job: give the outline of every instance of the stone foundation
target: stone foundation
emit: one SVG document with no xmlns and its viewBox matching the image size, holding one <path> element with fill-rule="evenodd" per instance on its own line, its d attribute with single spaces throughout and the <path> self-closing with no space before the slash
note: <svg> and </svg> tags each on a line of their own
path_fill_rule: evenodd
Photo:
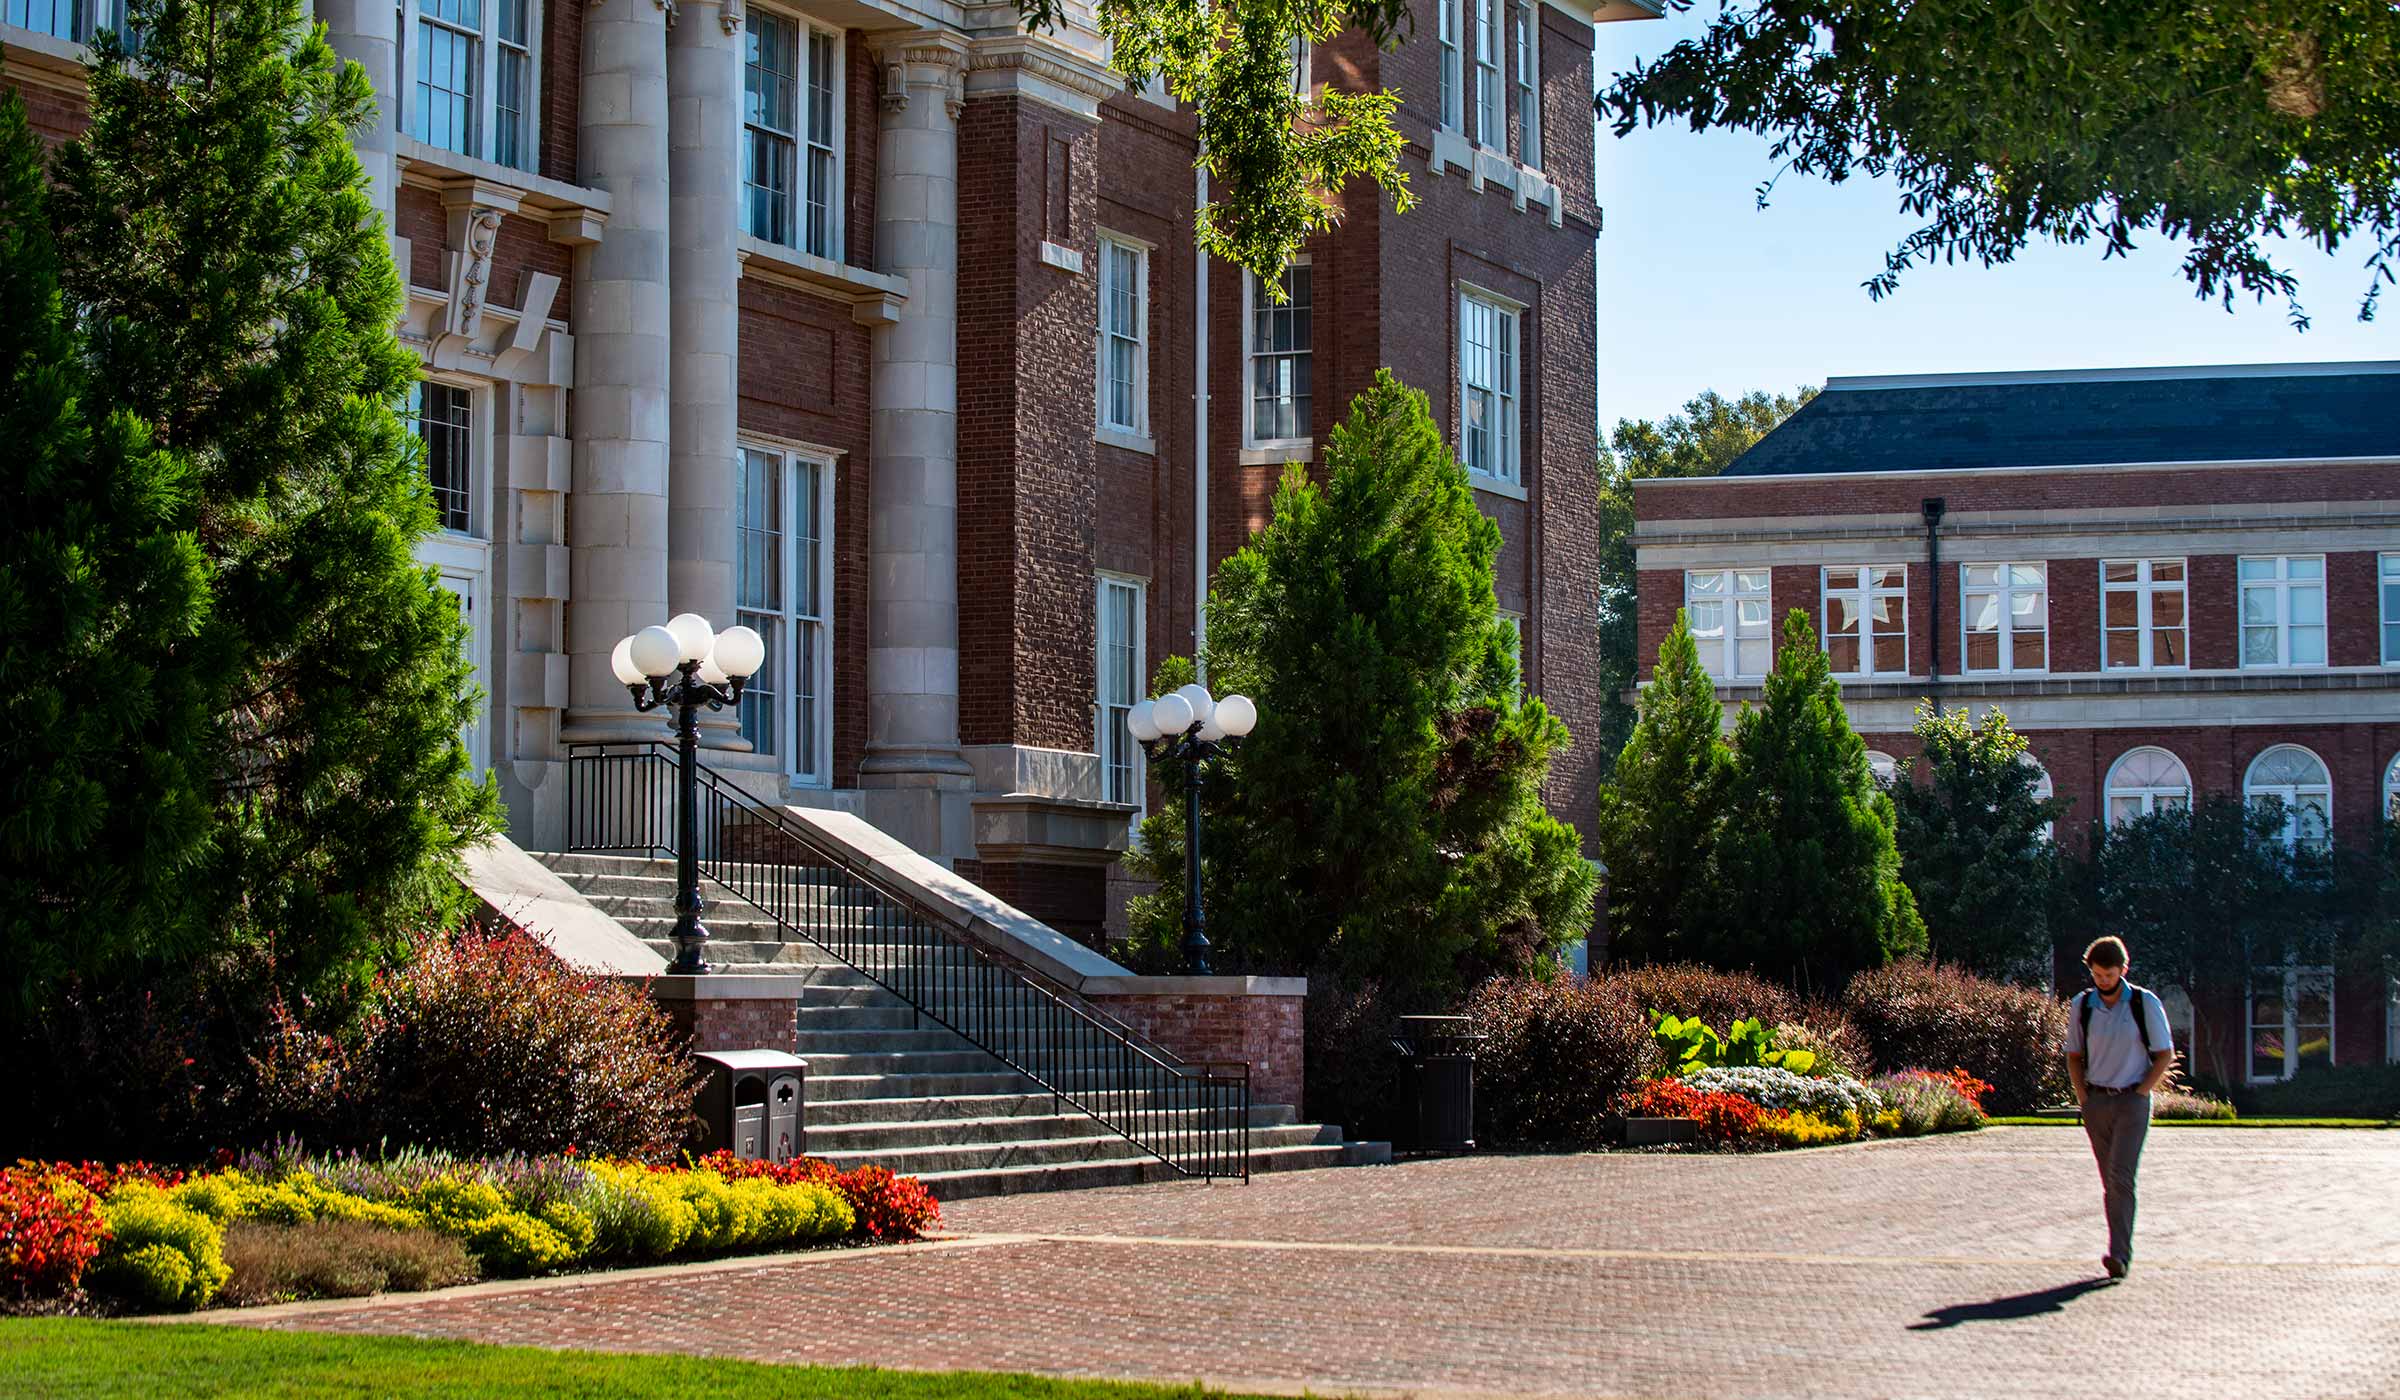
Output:
<svg viewBox="0 0 2400 1400">
<path fill-rule="evenodd" d="M 1306 979 L 1255 977 L 1125 977 L 1086 979 L 1081 992 L 1092 1003 L 1186 1061 L 1245 1061 L 1250 1067 L 1252 1098 L 1255 1103 L 1302 1103 Z"/>
</svg>

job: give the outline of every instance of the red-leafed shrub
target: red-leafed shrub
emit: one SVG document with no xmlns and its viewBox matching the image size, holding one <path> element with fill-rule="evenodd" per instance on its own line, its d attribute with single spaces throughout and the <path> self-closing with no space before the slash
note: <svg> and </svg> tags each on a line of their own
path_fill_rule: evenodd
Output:
<svg viewBox="0 0 2400 1400">
<path fill-rule="evenodd" d="M 897 1176 L 882 1166 L 866 1165 L 844 1172 L 819 1159 L 803 1157 L 781 1162 L 741 1159 L 722 1149 L 697 1160 L 696 1166 L 716 1171 L 730 1181 L 764 1177 L 782 1184 L 811 1183 L 833 1186 L 851 1204 L 856 1217 L 856 1233 L 871 1240 L 890 1241 L 916 1239 L 939 1225 L 938 1203 L 916 1178 Z"/>
<path fill-rule="evenodd" d="M 2063 1099 L 2070 1091 L 2061 1052 L 2069 1009 L 2047 993 L 1979 977 L 1951 968 L 1913 959 L 1857 974 L 1844 993 L 1845 1010 L 1869 1040 L 1876 1063 L 1896 1067 L 1953 1066 L 1990 1086 L 1982 1103 L 1989 1114 L 2023 1114 Z"/>
<path fill-rule="evenodd" d="M 93 1195 L 66 1179 L 53 1176 L 39 1166 L 29 1165 L 0 1171 L 0 1291 L 18 1298 L 55 1296 L 77 1289 L 85 1271 L 109 1236 Z"/>
<path fill-rule="evenodd" d="M 1604 1141 L 1611 1135 L 1618 1098 L 1660 1067 L 1642 1004 L 1609 982 L 1562 978 L 1496 978 L 1477 989 L 1463 1009 L 1485 1039 L 1477 1048 L 1475 1110 L 1478 1139 L 1498 1145 L 1576 1146 Z"/>
<path fill-rule="evenodd" d="M 181 1183 L 188 1176 L 184 1169 L 154 1166 L 141 1161 L 116 1164 L 94 1161 L 64 1162 L 40 1162 L 20 1160 L 15 1170 L 71 1182 L 96 1196 L 104 1197 L 119 1184 L 128 1181 L 138 1181 L 170 1188 Z"/>
<path fill-rule="evenodd" d="M 1862 1076 L 1870 1070 L 1871 1049 L 1866 1038 L 1837 1005 L 1799 998 L 1787 986 L 1748 973 L 1723 971 L 1693 963 L 1612 966 L 1599 980 L 1626 991 L 1646 1009 L 1655 1009 L 1682 1017 L 1698 1017 L 1712 1027 L 1728 1027 L 1744 1018 L 1756 1018 L 1768 1027 L 1797 1026 L 1804 1034 L 1778 1037 L 1779 1048 L 1803 1048 L 1817 1052 L 1823 1062 Z"/>
</svg>

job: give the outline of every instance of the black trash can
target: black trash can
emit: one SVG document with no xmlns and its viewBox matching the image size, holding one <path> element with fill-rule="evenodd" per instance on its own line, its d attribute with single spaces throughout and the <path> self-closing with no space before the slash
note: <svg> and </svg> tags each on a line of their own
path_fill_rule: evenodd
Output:
<svg viewBox="0 0 2400 1400">
<path fill-rule="evenodd" d="M 693 1055 L 708 1075 L 696 1105 L 700 1122 L 698 1147 L 704 1152 L 727 1148 L 738 1158 L 784 1162 L 806 1153 L 804 1121 L 806 1062 L 797 1056 L 774 1050 L 753 1049 L 703 1052 Z"/>
<path fill-rule="evenodd" d="M 1474 1050 L 1484 1037 L 1473 1032 L 1468 1016 L 1402 1016 L 1392 1045 L 1400 1057 L 1393 1130 L 1395 1151 L 1423 1153 L 1457 1153 L 1474 1151 Z"/>
</svg>

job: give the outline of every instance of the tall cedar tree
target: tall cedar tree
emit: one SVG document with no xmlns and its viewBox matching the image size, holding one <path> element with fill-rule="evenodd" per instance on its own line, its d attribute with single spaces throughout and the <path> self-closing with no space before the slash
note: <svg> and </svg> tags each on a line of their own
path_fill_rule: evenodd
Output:
<svg viewBox="0 0 2400 1400">
<path fill-rule="evenodd" d="M 7 813 L 0 823 L 0 952 L 9 982 L 0 995 L 0 1027 L 31 1017 L 40 989 L 130 955 L 174 946 L 193 926 L 187 883 L 209 857 L 212 829 L 205 760 L 225 664 L 219 649 L 202 643 L 210 618 L 209 571 L 192 531 L 198 490 L 187 458 L 159 449 L 137 416 L 97 409 L 85 369 L 85 347 L 60 294 L 39 148 L 15 91 L 0 93 L 0 445 L 0 481 L 15 508 L 0 514 L 0 688 L 12 697 L 11 722 L 0 730 Z"/>
<path fill-rule="evenodd" d="M 1685 614 L 1679 610 L 1672 630 L 1662 643 L 1651 683 L 1639 696 L 1640 718 L 1600 794 L 1596 844 L 1606 875 L 1610 958 L 1631 961 L 1677 961 L 1703 956 L 1687 942 L 1686 929 L 1707 922 L 1697 902 L 1706 898 L 1713 851 L 1722 820 L 1733 756 L 1723 737 L 1724 708 L 1711 678 L 1700 664 Z"/>
<path fill-rule="evenodd" d="M 1925 930 L 1899 872 L 1892 799 L 1868 768 L 1863 741 L 1851 729 L 1818 637 L 1803 611 L 1788 616 L 1761 708 L 1745 708 L 1737 721 L 1725 819 L 1715 850 L 1708 925 L 1693 931 L 1706 962 L 1787 978 L 1802 990 L 1839 988 L 1854 972 L 1924 949 Z"/>
<path fill-rule="evenodd" d="M 1892 787 L 1903 876 L 1924 921 L 1932 957 L 1988 977 L 2048 985 L 2051 970 L 2049 922 L 2060 865 L 2048 828 L 2067 810 L 2066 801 L 2037 797 L 2038 771 L 2026 761 L 2027 743 L 1996 708 L 1974 723 L 1964 709 L 1941 711 L 1921 702 L 1913 727 L 1925 752 Z M 1928 780 L 1915 781 L 1920 766 Z"/>
<path fill-rule="evenodd" d="M 207 607 L 193 634 L 133 661 L 189 667 L 214 717 L 204 734 L 182 740 L 152 799 L 208 811 L 206 848 L 180 879 L 181 901 L 170 917 L 130 935 L 138 958 L 182 971 L 193 954 L 272 951 L 276 986 L 309 989 L 347 978 L 416 913 L 456 899 L 448 874 L 460 849 L 497 828 L 497 792 L 470 781 L 459 731 L 473 704 L 458 608 L 411 552 L 433 525 L 429 487 L 401 408 L 418 368 L 394 335 L 403 292 L 347 132 L 371 118 L 372 94 L 362 68 L 339 61 L 298 0 L 140 0 L 130 17 L 144 37 L 137 66 L 105 35 L 90 80 L 92 126 L 58 156 L 52 207 L 66 298 L 85 317 L 94 407 L 144 421 L 160 446 L 190 463 L 197 492 L 189 522 L 206 565 Z M 80 943 L 115 913 L 85 901 L 90 880 L 132 852 L 97 848 L 48 875 L 54 917 L 41 936 Z"/>
<path fill-rule="evenodd" d="M 1425 398 L 1382 371 L 1329 439 L 1322 487 L 1296 467 L 1283 479 L 1270 523 L 1221 568 L 1211 597 L 1208 667 L 1212 690 L 1253 695 L 1260 715 L 1255 732 L 1204 795 L 1204 873 L 1211 935 L 1227 965 L 1251 970 L 1374 973 L 1424 1001 L 1492 971 L 1518 971 L 1589 929 L 1596 882 L 1573 829 L 1544 811 L 1539 793 L 1551 756 L 1568 741 L 1565 725 L 1521 691 L 1512 630 L 1495 615 L 1493 573 L 1500 531 L 1476 506 L 1464 469 L 1440 439 Z M 1157 951 L 1179 942 L 1183 892 L 1181 774 L 1164 773 L 1168 802 L 1145 825 L 1137 867 L 1161 883 L 1132 910 L 1137 939 Z M 1189 662 L 1170 661 L 1157 676 L 1161 685 L 1189 679 Z"/>
</svg>

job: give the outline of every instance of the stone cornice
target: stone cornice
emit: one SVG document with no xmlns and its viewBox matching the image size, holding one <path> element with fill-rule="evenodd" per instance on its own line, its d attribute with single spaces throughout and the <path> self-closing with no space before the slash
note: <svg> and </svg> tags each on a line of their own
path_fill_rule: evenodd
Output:
<svg viewBox="0 0 2400 1400">
<path fill-rule="evenodd" d="M 1122 77 L 1092 57 L 1045 37 L 1019 34 L 976 40 L 967 57 L 967 91 L 970 97 L 1008 92 L 1028 96 L 1087 120 L 1097 121 L 1101 102 L 1127 89 Z"/>
</svg>

